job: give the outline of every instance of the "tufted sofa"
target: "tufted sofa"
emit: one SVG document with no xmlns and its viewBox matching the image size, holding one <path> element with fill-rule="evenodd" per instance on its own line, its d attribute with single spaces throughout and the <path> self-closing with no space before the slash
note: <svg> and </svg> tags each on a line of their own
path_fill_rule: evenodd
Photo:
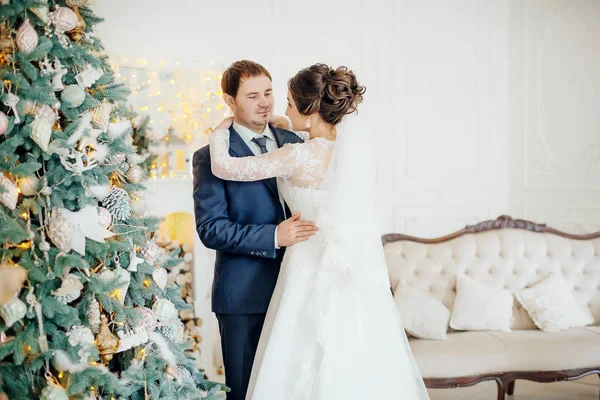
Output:
<svg viewBox="0 0 600 400">
<path fill-rule="evenodd" d="M 496 381 L 498 388 L 497 399 L 505 399 L 506 394 L 512 395 L 517 378 L 543 382 L 577 379 L 590 374 L 600 374 L 600 236 L 600 232 L 584 235 L 568 234 L 546 226 L 523 220 L 515 220 L 507 216 L 502 216 L 495 220 L 485 221 L 440 238 L 426 239 L 397 234 L 383 235 L 383 241 L 392 290 L 401 279 L 412 287 L 424 290 L 451 310 L 456 293 L 456 276 L 464 274 L 488 286 L 513 290 L 526 287 L 553 271 L 560 270 L 573 289 L 574 296 L 580 305 L 588 307 L 595 320 L 593 325 L 550 333 L 539 331 L 524 309 L 515 300 L 510 332 L 484 331 L 448 331 L 448 340 L 429 340 L 410 338 L 411 347 L 428 388 L 448 388 L 473 385 L 486 380 Z"/>
</svg>

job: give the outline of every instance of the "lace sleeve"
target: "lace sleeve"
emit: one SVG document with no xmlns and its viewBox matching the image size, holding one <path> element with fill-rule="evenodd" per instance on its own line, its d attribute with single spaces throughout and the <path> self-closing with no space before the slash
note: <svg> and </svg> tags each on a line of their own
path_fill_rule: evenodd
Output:
<svg viewBox="0 0 600 400">
<path fill-rule="evenodd" d="M 211 137 L 210 144 L 211 168 L 213 174 L 220 179 L 235 181 L 254 181 L 277 177 L 289 178 L 294 183 L 301 186 L 310 186 L 321 182 L 325 174 L 330 150 L 329 144 L 318 141 L 312 141 L 305 143 L 287 144 L 277 150 L 257 156 L 236 158 L 229 155 L 229 141 L 230 135 L 229 130 L 223 129 L 214 132 Z"/>
</svg>

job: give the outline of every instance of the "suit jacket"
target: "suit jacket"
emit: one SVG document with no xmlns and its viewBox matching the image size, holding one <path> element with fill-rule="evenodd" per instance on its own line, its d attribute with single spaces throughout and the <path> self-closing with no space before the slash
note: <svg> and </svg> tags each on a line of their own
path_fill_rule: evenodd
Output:
<svg viewBox="0 0 600 400">
<path fill-rule="evenodd" d="M 277 280 L 284 249 L 275 250 L 275 229 L 284 219 L 275 178 L 252 182 L 224 181 L 214 176 L 211 171 L 209 145 L 195 152 L 193 159 L 193 191 L 196 227 L 197 232 L 202 242 L 206 247 L 216 250 L 216 255 L 212 293 L 212 312 L 223 314 L 253 314 L 266 312 Z M 234 157 L 255 156 L 250 149 L 234 129 L 230 127 L 230 155 Z M 279 147 L 287 143 L 299 143 L 303 142 L 296 134 L 270 126 Z"/>
</svg>

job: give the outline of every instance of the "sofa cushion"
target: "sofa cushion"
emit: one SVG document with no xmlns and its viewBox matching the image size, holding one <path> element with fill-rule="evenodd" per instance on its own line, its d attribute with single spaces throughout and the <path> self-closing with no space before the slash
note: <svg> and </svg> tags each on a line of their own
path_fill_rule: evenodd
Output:
<svg viewBox="0 0 600 400">
<path fill-rule="evenodd" d="M 567 283 L 560 272 L 553 272 L 541 280 L 530 287 L 515 291 L 515 296 L 518 300 L 528 312 L 538 328 L 546 332 L 555 332 L 573 327 L 579 327 L 594 323 L 594 319 L 588 309 L 578 304 L 572 293 L 571 287 Z"/>
<path fill-rule="evenodd" d="M 510 291 L 502 289 L 490 287 L 478 282 L 467 276 L 463 275 L 459 275 L 457 285 L 457 294 L 454 303 L 450 323 L 450 327 L 456 330 L 503 331 L 509 331 L 513 313 L 513 297 Z"/>
<path fill-rule="evenodd" d="M 501 332 L 488 332 L 500 340 L 506 348 L 507 367 L 509 371 L 552 371 L 572 369 L 579 369 L 600 366 L 600 343 L 600 327 L 585 327 L 583 328 L 573 328 L 559 332 L 549 333 L 537 330 L 530 330 L 514 331 L 509 333 Z"/>
<path fill-rule="evenodd" d="M 411 349 L 423 378 L 447 378 L 467 376 L 506 371 L 508 364 L 505 346 L 501 340 L 487 332 L 449 332 L 447 341 L 435 341 L 419 339 L 410 339 Z"/>
<path fill-rule="evenodd" d="M 405 285 L 400 281 L 394 292 L 394 298 L 405 329 L 412 336 L 423 339 L 442 340 L 447 340 L 447 331 L 450 315 L 450 311 L 442 303 L 425 292 Z"/>
</svg>

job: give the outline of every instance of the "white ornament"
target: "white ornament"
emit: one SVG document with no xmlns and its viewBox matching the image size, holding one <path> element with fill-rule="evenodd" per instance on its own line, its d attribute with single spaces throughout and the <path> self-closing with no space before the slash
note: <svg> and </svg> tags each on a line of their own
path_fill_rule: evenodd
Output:
<svg viewBox="0 0 600 400">
<path fill-rule="evenodd" d="M 117 332 L 119 339 L 119 345 L 116 351 L 118 353 L 140 345 L 148 342 L 149 338 L 148 334 L 145 328 L 140 326 L 137 326 L 132 329 L 125 332 L 121 330 Z"/>
<path fill-rule="evenodd" d="M 97 207 L 89 205 L 76 212 L 70 211 L 64 208 L 54 209 L 53 219 L 60 218 L 68 223 L 71 228 L 71 233 L 68 238 L 68 243 L 64 243 L 64 248 L 59 247 L 63 251 L 68 252 L 71 248 L 82 255 L 85 255 L 85 242 L 86 238 L 100 243 L 104 243 L 104 239 L 114 236 L 114 233 L 102 228 L 98 222 L 98 214 Z M 52 236 L 53 242 L 58 245 Z"/>
<path fill-rule="evenodd" d="M 31 131 L 30 136 L 38 145 L 44 152 L 48 152 L 50 140 L 51 139 L 52 129 L 54 123 L 44 118 L 37 118 L 37 116 L 31 124 Z"/>
<path fill-rule="evenodd" d="M 153 271 L 152 276 L 158 287 L 159 287 L 163 290 L 165 290 L 168 282 L 168 272 L 163 268 L 158 268 Z"/>
<path fill-rule="evenodd" d="M 26 53 L 30 53 L 37 47 L 39 39 L 36 31 L 30 23 L 29 19 L 25 19 L 25 20 L 19 29 L 16 36 L 16 41 L 18 46 L 20 50 Z"/>
<path fill-rule="evenodd" d="M 99 325 L 100 325 L 100 315 L 101 313 L 99 304 L 95 297 L 91 299 L 88 309 L 88 321 L 89 323 L 92 327 L 94 333 L 97 333 Z"/>
<path fill-rule="evenodd" d="M 102 207 L 98 207 L 98 217 L 99 215 L 98 221 L 100 226 L 105 229 L 108 229 L 112 223 L 112 215 L 106 208 Z"/>
<path fill-rule="evenodd" d="M 75 76 L 77 83 L 82 87 L 90 87 L 103 75 L 103 71 L 99 69 L 93 67 L 89 64 L 84 66 L 82 71 Z"/>
<path fill-rule="evenodd" d="M 78 125 L 76 130 L 71 135 L 67 141 L 67 145 L 73 146 L 81 140 L 84 136 L 89 138 L 94 142 L 102 132 L 101 130 L 92 127 L 91 123 L 93 116 L 93 112 L 86 112 L 79 117 Z"/>
<path fill-rule="evenodd" d="M 7 92 L 7 98 L 3 102 L 4 105 L 8 107 L 12 110 L 15 117 L 15 121 L 13 121 L 17 124 L 21 122 L 16 106 L 20 99 L 17 95 L 14 94 L 9 92 L 8 94 Z"/>
<path fill-rule="evenodd" d="M 113 140 L 117 139 L 122 136 L 127 132 L 130 132 L 132 127 L 131 121 L 128 120 L 124 121 L 109 123 L 107 130 L 107 133 L 110 139 Z"/>
<path fill-rule="evenodd" d="M 80 357 L 80 362 L 86 362 L 90 356 L 93 343 L 95 339 L 93 334 L 91 330 L 87 327 L 81 325 L 77 325 L 72 327 L 66 334 L 68 338 L 69 344 L 74 347 L 79 346 L 78 354 Z"/>
<path fill-rule="evenodd" d="M 0 173 L 0 187 L 2 187 L 4 191 L 0 192 L 0 202 L 13 211 L 16 208 L 18 197 L 17 185 L 11 180 L 4 175 L 5 174 Z"/>
<path fill-rule="evenodd" d="M 49 220 L 48 233 L 49 237 L 56 246 L 62 251 L 68 253 L 71 249 L 71 239 L 73 235 L 73 228 L 69 221 L 63 216 L 59 209 L 56 208 L 52 210 Z"/>
<path fill-rule="evenodd" d="M 50 106 L 42 104 L 37 104 L 33 110 L 33 115 L 34 113 L 35 118 L 40 118 L 44 119 L 48 121 L 53 125 L 57 118 L 56 111 L 51 108 Z"/>
<path fill-rule="evenodd" d="M 94 108 L 93 111 L 92 121 L 102 132 L 106 132 L 108 128 L 110 119 L 110 114 L 112 110 L 112 105 L 107 102 L 103 102 L 102 104 Z"/>
<path fill-rule="evenodd" d="M 16 322 L 24 318 L 27 312 L 27 307 L 25 303 L 18 298 L 20 297 L 15 297 L 7 303 L 0 306 L 0 316 L 4 319 L 6 327 L 10 327 Z"/>
<path fill-rule="evenodd" d="M 82 175 L 86 171 L 93 169 L 97 166 L 97 161 L 90 158 L 86 152 L 75 150 L 70 150 L 68 155 L 61 154 L 60 157 L 61 163 L 68 171 L 73 172 L 74 175 Z"/>
<path fill-rule="evenodd" d="M 185 330 L 183 323 L 178 319 L 172 319 L 161 324 L 161 329 L 160 327 L 161 332 L 167 339 L 176 343 L 182 342 L 184 338 Z"/>
<path fill-rule="evenodd" d="M 158 299 L 154 304 L 152 309 L 156 315 L 159 321 L 164 322 L 162 321 L 167 321 L 172 320 L 178 318 L 178 312 L 172 302 L 167 299 Z"/>
<path fill-rule="evenodd" d="M 68 86 L 63 90 L 61 95 L 61 99 L 64 105 L 68 108 L 75 108 L 80 106 L 84 102 L 85 98 L 85 92 L 84 88 L 78 85 L 73 84 Z"/>
<path fill-rule="evenodd" d="M 38 193 L 41 189 L 41 180 L 34 176 L 28 176 L 18 180 L 18 186 L 22 195 L 26 196 L 32 196 Z"/>
<path fill-rule="evenodd" d="M 67 304 L 79 297 L 84 287 L 80 280 L 76 275 L 72 274 L 68 274 L 63 280 L 60 288 L 51 293 L 56 297 L 58 301 L 64 304 Z"/>
<path fill-rule="evenodd" d="M 126 270 L 120 267 L 113 270 L 106 270 L 100 274 L 100 278 L 106 282 L 108 282 L 115 279 L 122 284 L 117 289 L 116 296 L 123 306 L 125 299 L 127 291 L 129 287 L 131 278 L 130 273 Z"/>
<path fill-rule="evenodd" d="M 128 267 L 127 270 L 133 272 L 137 272 L 138 270 L 138 266 L 139 264 L 144 262 L 144 259 L 137 257 L 137 255 L 134 247 L 132 247 L 132 249 L 129 255 L 130 257 L 130 262 Z"/>
</svg>

